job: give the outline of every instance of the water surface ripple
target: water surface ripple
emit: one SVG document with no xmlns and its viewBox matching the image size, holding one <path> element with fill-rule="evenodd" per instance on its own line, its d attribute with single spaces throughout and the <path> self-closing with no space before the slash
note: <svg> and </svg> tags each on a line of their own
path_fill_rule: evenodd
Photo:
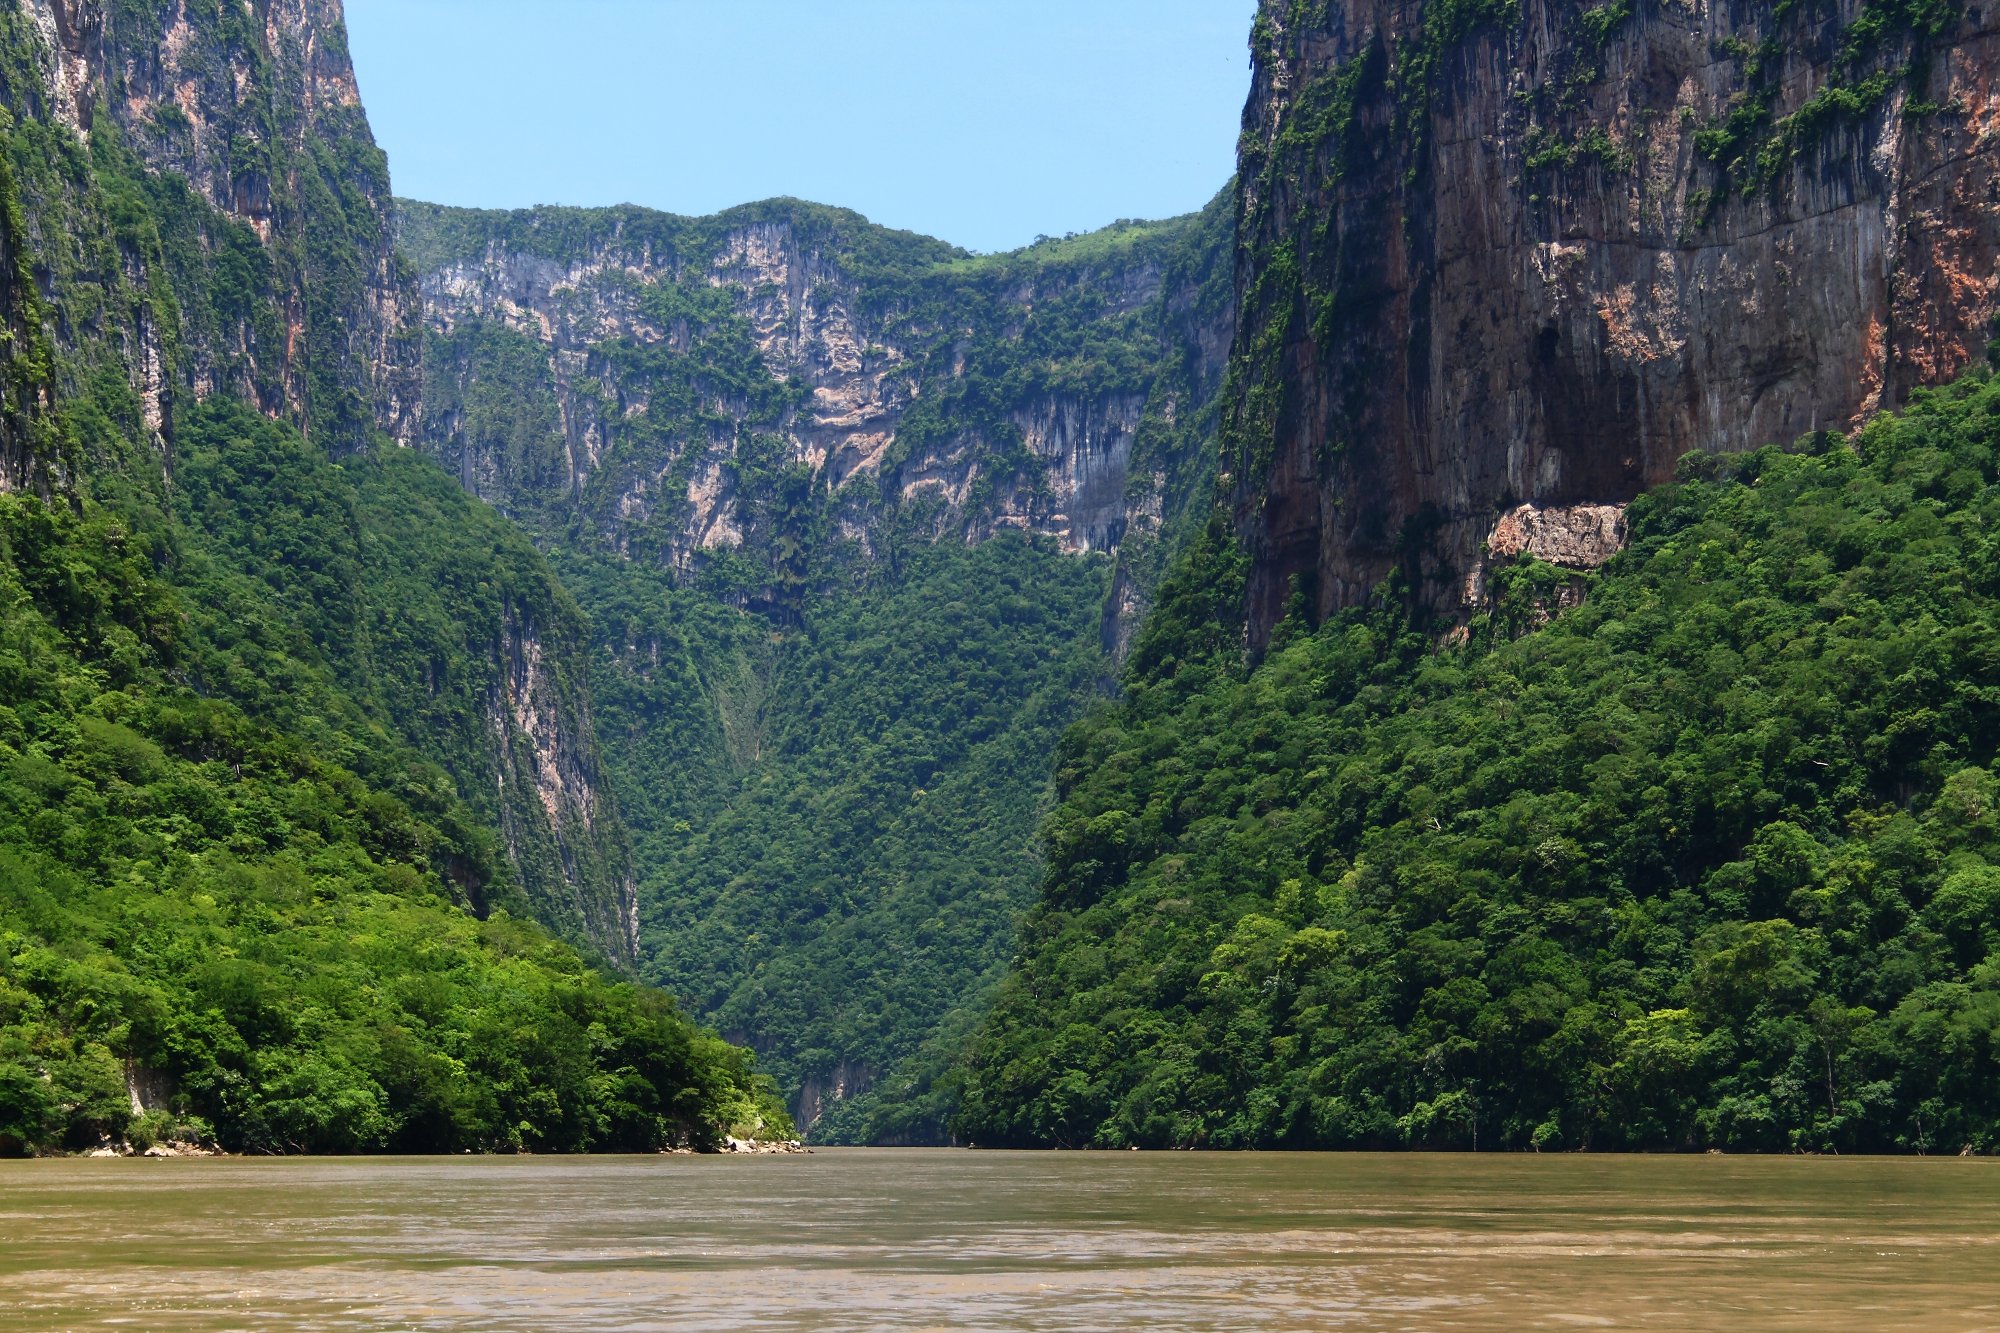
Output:
<svg viewBox="0 0 2000 1333">
<path fill-rule="evenodd" d="M 0 1164 L 0 1329 L 855 1330 L 867 1329 L 1158 1330 L 1633 1328 L 1828 1329 L 2000 1329 L 2000 1162 L 1947 1160 L 1110 1154 L 829 1151 L 787 1158 L 62 1161 Z"/>
</svg>

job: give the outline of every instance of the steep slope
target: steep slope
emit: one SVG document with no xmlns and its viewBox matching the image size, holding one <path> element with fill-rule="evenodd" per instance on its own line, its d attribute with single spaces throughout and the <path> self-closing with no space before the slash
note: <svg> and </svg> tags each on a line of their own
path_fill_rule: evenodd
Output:
<svg viewBox="0 0 2000 1333">
<path fill-rule="evenodd" d="M 1252 637 L 1261 643 L 1300 577 L 1320 613 L 1358 604 L 1397 566 L 1418 603 L 1449 617 L 1474 600 L 1481 544 L 1516 506 L 1616 505 L 1667 479 L 1688 450 L 1742 450 L 1819 429 L 1847 429 L 1979 360 L 1994 311 L 2000 212 L 1991 130 L 1999 49 L 1986 11 L 1941 0 L 1844 0 L 1823 4 L 1570 3 L 1566 0 L 1265 0 L 1252 42 L 1256 66 L 1240 171 L 1242 333 L 1227 412 L 1232 497 L 1251 553 Z"/>
<path fill-rule="evenodd" d="M 396 271 L 387 223 L 390 200 L 386 164 L 371 139 L 347 50 L 340 0 L 285 0 L 249 7 L 192 0 L 17 0 L 6 78 L 9 101 L 24 131 L 68 140 L 129 169 L 141 165 L 155 175 L 136 187 L 150 191 L 156 249 L 129 248 L 124 275 L 142 291 L 151 281 L 172 286 L 180 309 L 164 323 L 136 311 L 130 355 L 150 426 L 163 429 L 175 396 L 226 392 L 290 422 L 334 455 L 365 448 L 377 428 L 407 442 L 417 389 L 417 345 L 409 336 L 414 294 Z M 45 193 L 29 202 L 36 252 L 46 264 L 81 261 L 88 232 L 64 234 L 61 223 L 80 220 Z"/>
<path fill-rule="evenodd" d="M 357 98 L 337 2 L 283 3 L 252 8 L 173 1 L 106 6 L 93 0 L 31 0 L 0 15 L 0 95 L 8 106 L 5 253 L 11 338 L 0 350 L 10 387 L 0 411 L 0 485 L 91 496 L 182 529 L 162 550 L 211 549 L 277 591 L 309 631 L 285 646 L 401 744 L 445 765 L 479 821 L 504 826 L 514 879 L 543 918 L 613 956 L 631 956 L 634 927 L 627 852 L 614 812 L 597 794 L 585 674 L 563 660 L 579 633 L 574 612 L 526 542 L 489 526 L 487 552 L 447 554 L 443 532 L 404 525 L 423 478 L 372 456 L 377 442 L 412 439 L 420 390 L 416 290 L 391 252 L 388 175 Z M 225 398 L 283 424 L 311 452 L 243 491 L 228 488 L 191 508 L 176 465 L 211 446 L 230 451 L 205 403 Z M 490 605 L 467 606 L 425 584 L 431 615 L 408 603 L 354 598 L 429 560 L 465 561 L 463 588 L 489 584 L 500 592 Z M 369 534 L 282 530 L 301 498 L 288 487 L 348 487 L 329 461 L 337 457 L 378 478 L 386 467 L 411 486 L 364 486 L 307 519 L 369 528 Z M 347 543 L 349 562 L 304 580 L 294 541 Z M 432 518 L 480 532 L 477 508 L 433 489 Z M 327 589 L 349 604 L 313 603 Z"/>
<path fill-rule="evenodd" d="M 0 1154 L 189 1134 L 254 1151 L 659 1148 L 787 1122 L 744 1053 L 697 1029 L 660 994 L 603 978 L 584 955 L 524 919 L 531 913 L 607 954 L 630 953 L 635 931 L 621 830 L 596 788 L 579 615 L 532 545 L 419 454 L 392 446 L 415 414 L 414 292 L 388 250 L 387 174 L 354 96 L 337 5 L 28 1 L 0 8 L 0 728 Z"/>
<path fill-rule="evenodd" d="M 1241 592 L 1248 568 L 1221 525 L 1144 634 L 1124 702 L 1078 728 L 1064 745 L 1043 902 L 1026 927 L 1022 958 L 968 1060 L 962 1130 L 984 1144 L 1980 1152 L 2000 1151 L 2000 805 L 2000 595 L 1993 536 L 2000 513 L 2000 383 L 1983 373 L 1872 422 L 1854 442 L 1825 433 L 1788 452 L 1690 456 L 1678 480 L 1633 502 L 1630 549 L 1587 580 L 1588 600 L 1547 624 L 1546 600 L 1575 575 L 1525 557 L 1503 570 L 1503 592 L 1463 646 L 1441 649 L 1397 610 L 1343 612 L 1319 628 L 1284 620 L 1263 663 L 1246 671 L 1238 641 L 1214 634 L 1215 596 Z"/>
<path fill-rule="evenodd" d="M 745 1054 L 696 1029 L 660 994 L 603 979 L 575 950 L 501 910 L 478 922 L 454 901 L 458 878 L 502 871 L 438 770 L 409 770 L 373 784 L 330 756 L 388 770 L 401 755 L 325 723 L 301 737 L 270 726 L 200 686 L 218 666 L 245 675 L 272 663 L 254 651 L 230 655 L 206 640 L 201 600 L 229 588 L 229 575 L 212 570 L 186 593 L 161 577 L 158 539 L 91 505 L 82 516 L 31 497 L 0 495 L 0 754 L 0 1155 L 179 1139 L 268 1153 L 650 1150 L 787 1124 Z M 277 693 L 291 682 L 281 675 L 241 691 Z"/>
<path fill-rule="evenodd" d="M 1054 739 L 1101 686 L 1194 499 L 1210 489 L 1213 406 L 1229 339 L 1227 201 L 1194 219 L 1131 225 L 983 259 L 813 205 L 781 200 L 698 220 L 629 209 L 490 214 L 403 205 L 400 242 L 422 276 L 429 322 L 423 440 L 466 485 L 535 532 L 596 626 L 598 721 L 620 806 L 635 829 L 649 974 L 761 1052 L 819 1138 L 938 1139 L 951 1096 L 933 1080 L 1006 955 L 1010 918 L 1033 894 L 1032 840 Z"/>
</svg>

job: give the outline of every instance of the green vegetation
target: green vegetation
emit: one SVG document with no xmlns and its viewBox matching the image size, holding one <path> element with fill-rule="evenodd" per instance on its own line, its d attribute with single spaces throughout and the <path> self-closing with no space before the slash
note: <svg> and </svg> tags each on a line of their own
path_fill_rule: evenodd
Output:
<svg viewBox="0 0 2000 1333">
<path fill-rule="evenodd" d="M 1458 54 L 1474 34 L 1498 28 L 1509 30 L 1520 22 L 1522 11 L 1518 0 L 1430 0 L 1424 8 L 1418 33 L 1395 52 L 1393 80 L 1397 95 L 1396 136 L 1409 155 L 1407 179 L 1413 183 L 1428 169 L 1432 111 L 1445 75 L 1445 60 Z M 1586 31 L 1594 31 L 1594 13 L 1585 17 Z"/>
<path fill-rule="evenodd" d="M 614 949 L 626 944 L 624 836 L 608 800 L 579 816 L 544 802 L 550 786 L 597 781 L 584 710 L 583 620 L 531 544 L 422 457 L 392 448 L 375 428 L 416 364 L 384 310 L 386 168 L 357 109 L 329 99 L 308 110 L 288 51 L 248 9 L 124 0 L 107 16 L 106 68 L 151 68 L 163 26 L 182 18 L 183 98 L 206 122 L 198 142 L 187 110 L 124 121 L 124 88 L 98 98 L 87 144 L 43 105 L 40 36 L 26 11 L 0 13 L 0 367 L 0 770 L 0 1155 L 194 1137 L 257 1152 L 653 1149 L 746 1131 L 787 1133 L 790 1123 L 749 1056 L 692 1025 L 662 994 L 604 974 L 596 958 L 544 928 Z M 225 189 L 259 228 L 226 217 L 164 160 L 205 172 L 204 145 L 229 144 Z"/>
<path fill-rule="evenodd" d="M 585 681 L 565 678 L 571 661 L 580 675 L 588 655 L 582 617 L 528 541 L 501 518 L 471 499 L 428 459 L 395 449 L 333 463 L 289 428 L 218 400 L 184 414 L 178 429 L 173 576 L 189 594 L 198 636 L 188 667 L 198 686 L 313 744 L 318 752 L 398 791 L 420 770 L 423 782 L 461 796 L 459 873 L 478 906 L 504 905 L 579 940 L 618 940 L 617 904 L 626 867 L 621 843 L 575 839 L 561 844 L 538 795 L 516 722 L 495 707 L 512 687 L 510 657 L 532 638 L 566 703 L 584 698 Z"/>
<path fill-rule="evenodd" d="M 817 604 L 802 629 L 737 661 L 738 692 L 754 678 L 755 695 L 723 694 L 727 779 L 700 791 L 685 783 L 673 801 L 638 818 L 646 973 L 735 1038 L 752 1043 L 789 1090 L 844 1084 L 851 1095 L 881 1084 L 878 1096 L 844 1102 L 818 1139 L 941 1139 L 945 1108 L 914 1095 L 927 1076 L 906 1066 L 949 1014 L 975 1011 L 1004 966 L 1014 921 L 1034 896 L 1033 832 L 1047 808 L 1047 755 L 1098 688 L 1105 665 L 1096 639 L 1109 562 L 1065 556 L 1050 543 L 1007 536 L 972 547 L 923 543 L 906 552 L 898 576 Z M 650 676 L 650 633 L 623 659 L 625 686 L 600 695 L 608 763 L 635 776 L 667 770 L 644 763 L 682 723 L 660 721 L 709 698 L 661 670 L 639 725 L 624 725 L 632 689 Z M 713 663 L 717 641 L 699 630 L 690 637 Z"/>
<path fill-rule="evenodd" d="M 636 563 L 557 557 L 565 579 L 583 592 L 601 648 L 593 688 L 600 742 L 634 838 L 642 901 L 642 972 L 758 1054 L 763 1065 L 812 1114 L 817 1141 L 942 1141 L 953 1086 L 939 1077 L 1004 966 L 1016 918 L 1034 899 L 1033 831 L 1049 807 L 1047 760 L 1062 732 L 1097 694 L 1106 668 L 1097 637 L 1110 561 L 1061 555 L 1051 543 L 1007 535 L 974 547 L 914 540 L 889 569 L 810 603 L 805 621 L 784 629 Z"/>
<path fill-rule="evenodd" d="M 1298 377 L 1287 372 L 1286 355 L 1308 331 L 1321 348 L 1351 356 L 1365 355 L 1366 340 L 1345 338 L 1349 324 L 1363 322 L 1382 299 L 1366 269 L 1376 256 L 1370 237 L 1349 235 L 1340 209 L 1317 210 L 1312 228 L 1302 236 L 1284 232 L 1279 205 L 1293 188 L 1330 198 L 1350 174 L 1373 168 L 1381 144 L 1363 131 L 1366 108 L 1392 97 L 1398 87 L 1392 54 L 1381 41 L 1371 41 L 1351 59 L 1316 76 L 1295 99 L 1287 99 L 1277 131 L 1267 143 L 1246 134 L 1239 150 L 1239 174 L 1251 185 L 1242 193 L 1250 209 L 1239 225 L 1250 280 L 1236 313 L 1235 338 L 1221 394 L 1218 430 L 1224 471 L 1250 481 L 1268 475 L 1280 422 L 1290 410 Z M 1344 421 L 1334 428 L 1324 446 L 1330 457 L 1347 449 L 1352 425 Z M 1371 368 L 1358 366 L 1353 382 L 1367 382 Z M 1428 114 L 1430 93 L 1425 90 L 1421 107 Z M 1302 259 L 1302 246 L 1309 247 L 1310 264 Z"/>
<path fill-rule="evenodd" d="M 1718 180 L 1707 197 L 1711 213 L 1732 186 L 1744 196 L 1780 189 L 1793 162 L 1843 124 L 1852 125 L 1876 110 L 1896 87 L 1906 87 L 1912 95 L 1910 114 L 1919 114 L 1933 46 L 1961 22 L 1965 12 L 1959 0 L 1868 0 L 1854 21 L 1834 34 L 1833 76 L 1794 110 L 1781 118 L 1773 115 L 1790 50 L 1787 33 L 1775 30 L 1755 47 L 1735 38 L 1722 43 L 1721 52 L 1742 62 L 1742 92 L 1735 98 L 1728 114 L 1695 134 L 1696 151 L 1713 166 Z M 1803 20 L 1815 17 L 1795 0 L 1785 0 L 1774 8 L 1775 29 L 1797 14 Z"/>
<path fill-rule="evenodd" d="M 110 1136 L 213 1138 L 232 1148 L 271 1152 L 651 1149 L 786 1121 L 740 1052 L 694 1029 L 660 994 L 605 980 L 571 948 L 501 911 L 481 923 L 461 910 L 439 868 L 452 864 L 457 837 L 446 819 L 369 784 L 301 742 L 184 683 L 211 653 L 182 594 L 157 575 L 163 552 L 114 516 L 92 507 L 81 518 L 33 499 L 0 496 L 0 863 L 0 1152 L 89 1147 Z M 135 1115 L 128 1076 L 156 1096 L 146 1116 Z"/>
<path fill-rule="evenodd" d="M 1228 624 L 1243 570 L 1220 523 L 1184 563 L 1132 660 L 1126 697 L 1073 730 L 1058 760 L 1062 805 L 1044 828 L 1049 870 L 1014 972 L 965 1061 L 961 1131 L 984 1144 L 1932 1151 L 2000 1150 L 2000 551 L 2000 383 L 1980 376 L 1918 398 L 1853 441 L 1817 436 L 1797 451 L 1688 459 L 1678 482 L 1634 503 L 1631 548 L 1591 581 L 1586 605 L 1539 625 L 1563 572 L 1528 563 L 1505 572 L 1499 604 L 1460 648 L 1386 610 L 1282 627 L 1266 660 L 1246 669 Z"/>
<path fill-rule="evenodd" d="M 804 247 L 820 251 L 863 290 L 878 295 L 883 309 L 901 295 L 900 284 L 930 267 L 966 257 L 966 252 L 939 240 L 874 225 L 852 211 L 782 197 L 695 218 L 630 206 L 607 208 L 542 208 L 512 212 L 454 208 L 410 200 L 397 201 L 398 248 L 417 270 L 425 273 L 486 257 L 490 247 L 547 258 L 563 264 L 580 263 L 613 251 L 648 255 L 659 265 L 696 278 L 730 233 L 765 225 L 790 228 Z"/>
<path fill-rule="evenodd" d="M 405 204 L 404 252 L 428 273 L 494 256 L 589 271 L 568 303 L 639 320 L 648 332 L 592 345 L 589 376 L 558 384 L 546 345 L 492 319 L 461 316 L 426 349 L 426 403 L 451 432 L 428 442 L 449 469 L 533 533 L 588 614 L 597 648 L 591 693 L 607 776 L 632 835 L 642 908 L 642 973 L 761 1056 L 820 1141 L 942 1141 L 954 1095 L 949 1061 L 1006 963 L 1014 920 L 1034 899 L 1033 831 L 1047 807 L 1047 764 L 1057 739 L 1105 684 L 1106 598 L 1149 590 L 1182 533 L 1188 499 L 1210 490 L 1217 366 L 1231 302 L 1232 203 L 1227 191 L 1200 216 L 1043 241 L 1013 255 L 973 256 L 821 207 L 783 200 L 695 220 L 630 209 L 485 214 Z M 752 308 L 771 294 L 716 284 L 744 230 L 815 257 L 814 307 L 852 312 L 866 365 L 896 358 L 915 385 L 880 470 L 839 484 L 802 457 L 812 395 L 761 352 Z M 1159 503 L 1159 528 L 1124 532 L 1120 561 L 1062 554 L 1051 541 L 992 531 L 1000 506 L 1049 506 L 1044 461 L 1026 446 L 1021 417 L 1046 404 L 1113 404 L 1139 418 L 1132 442 L 1133 493 Z M 720 476 L 739 544 L 691 550 L 689 484 Z M 941 459 L 970 481 L 950 504 L 936 487 L 905 491 L 906 473 Z M 563 421 L 600 431 L 598 453 L 579 469 Z"/>
</svg>

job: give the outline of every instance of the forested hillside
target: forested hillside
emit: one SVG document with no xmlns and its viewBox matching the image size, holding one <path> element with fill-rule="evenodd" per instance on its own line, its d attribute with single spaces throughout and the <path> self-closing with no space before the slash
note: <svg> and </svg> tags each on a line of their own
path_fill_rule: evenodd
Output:
<svg viewBox="0 0 2000 1333">
<path fill-rule="evenodd" d="M 337 4 L 308 0 L 259 17 L 226 6 L 29 4 L 0 11 L 0 371 L 0 591 L 0 1152 L 34 1151 L 179 1134 L 258 1151 L 652 1148 L 786 1123 L 744 1054 L 699 1031 L 661 996 L 601 976 L 594 961 L 631 950 L 634 931 L 623 828 L 595 783 L 581 616 L 531 544 L 422 457 L 394 447 L 415 409 L 414 292 L 388 252 L 386 168 L 354 96 Z"/>
<path fill-rule="evenodd" d="M 1221 520 L 1167 589 L 1132 658 L 1125 697 L 1072 732 L 1058 761 L 1063 803 L 1045 829 L 1049 870 L 1018 964 L 968 1058 L 962 1130 L 981 1144 L 1925 1151 L 2000 1149 L 2000 551 L 2000 384 L 1981 372 L 1847 438 L 1829 434 L 1740 456 L 1697 455 L 1630 510 L 1630 549 L 1592 576 L 1524 558 L 1498 572 L 1494 600 L 1462 643 L 1398 609 L 1343 612 L 1315 630 L 1300 598 L 1254 669 L 1241 654 L 1245 562 Z M 1580 583 L 1588 599 L 1549 621 Z"/>
<path fill-rule="evenodd" d="M 285 656 L 299 641 L 283 603 L 256 597 L 214 556 L 167 550 L 185 529 L 138 530 L 114 509 L 0 496 L 0 671 L 8 703 L 0 709 L 0 1153 L 176 1138 L 262 1152 L 650 1149 L 786 1124 L 741 1052 L 697 1030 L 661 995 L 604 979 L 583 956 L 504 908 L 517 901 L 497 839 L 470 821 L 447 776 L 382 736 L 304 660 Z M 225 634 L 203 612 L 217 593 L 246 617 Z M 484 921 L 468 913 L 467 887 L 484 898 Z"/>
<path fill-rule="evenodd" d="M 630 209 L 482 213 L 405 204 L 399 238 L 422 277 L 429 319 L 423 440 L 463 482 L 533 533 L 589 615 L 596 647 L 591 685 L 608 774 L 633 835 L 641 898 L 643 973 L 759 1052 L 818 1141 L 941 1141 L 952 1097 L 938 1079 L 1008 956 L 1014 918 L 1034 896 L 1033 830 L 1047 807 L 1048 759 L 1061 732 L 1106 685 L 1167 553 L 1212 483 L 1213 402 L 1228 344 L 1228 208 L 1221 198 L 1202 216 L 1041 243 L 1019 253 L 981 258 L 810 204 L 781 200 L 695 220 Z"/>
</svg>

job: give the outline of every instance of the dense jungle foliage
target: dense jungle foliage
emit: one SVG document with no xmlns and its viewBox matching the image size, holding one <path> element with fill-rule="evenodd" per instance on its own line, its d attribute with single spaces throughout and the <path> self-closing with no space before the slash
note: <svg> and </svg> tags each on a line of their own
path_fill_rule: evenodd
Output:
<svg viewBox="0 0 2000 1333">
<path fill-rule="evenodd" d="M 508 646 L 533 635 L 553 673 L 585 670 L 587 641 L 583 616 L 532 545 L 506 521 L 467 496 L 428 459 L 394 448 L 333 462 L 290 430 L 225 400 L 186 411 L 179 425 L 173 513 L 178 523 L 174 578 L 188 593 L 200 634 L 189 670 L 200 688 L 225 696 L 380 783 L 395 783 L 397 774 L 363 767 L 389 748 L 421 753 L 433 778 L 461 799 L 468 838 L 483 838 L 491 849 L 463 872 L 477 905 L 503 904 L 580 941 L 604 937 L 603 904 L 616 901 L 625 862 L 584 841 L 560 857 L 528 773 L 502 761 L 494 703 L 509 691 Z M 585 681 L 566 681 L 565 695 L 583 696 Z M 544 817 L 525 829 L 519 811 Z"/>
<path fill-rule="evenodd" d="M 366 736 L 350 732 L 331 748 L 277 729 L 195 684 L 216 662 L 246 672 L 269 659 L 213 641 L 184 591 L 160 576 L 173 562 L 159 540 L 94 505 L 78 513 L 31 498 L 0 496 L 0 933 L 0 1152 L 92 1147 L 103 1139 L 189 1137 L 265 1152 L 650 1149 L 784 1119 L 741 1052 L 694 1028 L 661 994 L 607 980 L 571 947 L 501 910 L 475 921 L 440 868 L 467 863 L 462 811 L 436 769 L 407 775 L 410 800 L 369 784 L 327 754 L 353 755 Z M 279 705 L 291 662 L 237 683 Z"/>
<path fill-rule="evenodd" d="M 748 1043 L 816 1124 L 818 1141 L 942 1141 L 948 1107 L 930 1096 L 931 1084 L 961 1037 L 1003 968 L 1014 921 L 1034 898 L 1033 832 L 1048 808 L 1047 760 L 1061 734 L 1099 691 L 1106 668 L 1096 635 L 1110 561 L 1065 556 L 1046 541 L 1008 535 L 974 547 L 918 541 L 888 570 L 813 603 L 803 624 L 783 629 L 637 564 L 559 557 L 558 566 L 586 604 L 603 649 L 593 684 L 601 744 L 634 834 L 642 907 L 642 971 L 737 1040 Z"/>
<path fill-rule="evenodd" d="M 1049 870 L 1016 967 L 966 1061 L 962 1130 L 981 1144 L 1799 1150 L 1956 1152 L 2000 1147 L 2000 382 L 1980 376 L 1917 398 L 1850 441 L 1823 434 L 1793 451 L 1688 459 L 1677 482 L 1633 504 L 1631 549 L 1590 580 L 1586 605 L 1539 624 L 1565 573 L 1528 563 L 1506 573 L 1499 607 L 1458 647 L 1387 609 L 1283 626 L 1266 660 L 1247 670 L 1227 624 L 1243 571 L 1219 525 L 1181 568 L 1131 663 L 1126 697 L 1075 729 L 1058 759 L 1062 804 L 1045 828 Z"/>
<path fill-rule="evenodd" d="M 895 577 L 816 604 L 805 625 L 730 657 L 701 628 L 622 620 L 598 609 L 599 632 L 642 645 L 611 664 L 599 696 L 602 742 L 613 771 L 658 775 L 657 809 L 634 808 L 642 902 L 643 975 L 668 988 L 733 1039 L 748 1042 L 808 1112 L 829 1114 L 814 1130 L 820 1141 L 941 1140 L 945 1110 L 924 1097 L 943 1048 L 916 1059 L 954 1015 L 961 1032 L 1003 969 L 1014 923 L 1034 895 L 1033 833 L 1048 807 L 1047 756 L 1099 688 L 1106 668 L 1096 634 L 1110 562 L 1065 556 L 1049 542 L 1006 535 L 975 547 L 920 543 Z M 688 744 L 676 732 L 719 691 L 725 702 L 718 748 L 719 772 L 648 762 L 648 756 Z"/>
</svg>

